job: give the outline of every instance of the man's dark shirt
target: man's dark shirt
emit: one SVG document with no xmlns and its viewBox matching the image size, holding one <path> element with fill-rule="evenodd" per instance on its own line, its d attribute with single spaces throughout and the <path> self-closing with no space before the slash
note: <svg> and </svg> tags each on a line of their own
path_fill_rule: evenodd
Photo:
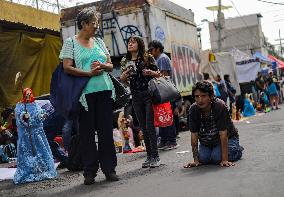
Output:
<svg viewBox="0 0 284 197">
<path fill-rule="evenodd" d="M 217 98 L 213 101 L 212 106 L 212 119 L 208 118 L 204 118 L 202 119 L 206 121 L 201 122 L 201 118 L 202 114 L 201 115 L 201 110 L 195 102 L 189 109 L 188 122 L 189 128 L 191 132 L 197 132 L 200 143 L 207 146 L 213 146 L 220 142 L 220 137 L 219 132 L 222 131 L 227 130 L 228 134 L 228 138 L 234 137 L 238 137 L 238 132 L 233 123 L 230 117 L 227 107 L 223 101 Z M 215 130 L 211 128 L 211 130 L 208 128 L 212 127 L 212 124 L 210 124 L 209 120 L 212 120 L 215 128 L 217 128 Z M 203 126 L 202 125 L 202 124 L 205 125 L 205 131 Z M 215 131 L 217 130 L 218 132 Z"/>
<path fill-rule="evenodd" d="M 257 77 L 255 81 L 256 88 L 259 90 L 263 90 L 265 83 L 264 79 L 261 77 Z"/>
</svg>

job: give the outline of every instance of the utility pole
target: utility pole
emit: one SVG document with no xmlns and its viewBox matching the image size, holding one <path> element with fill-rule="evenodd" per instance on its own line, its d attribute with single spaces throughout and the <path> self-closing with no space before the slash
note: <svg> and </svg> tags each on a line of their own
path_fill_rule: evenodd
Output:
<svg viewBox="0 0 284 197">
<path fill-rule="evenodd" d="M 38 10 L 39 8 L 38 0 L 36 0 L 36 6 Z"/>
<path fill-rule="evenodd" d="M 58 15 L 60 12 L 60 5 L 58 0 L 55 2 L 57 3 Z"/>
<path fill-rule="evenodd" d="M 218 0 L 218 17 L 217 15 L 218 19 L 218 52 L 221 52 L 222 48 L 222 42 L 221 27 L 222 29 L 221 24 L 221 11 L 222 7 L 221 7 L 222 5 L 221 0 Z"/>
<path fill-rule="evenodd" d="M 281 39 L 281 31 L 279 28 L 279 39 L 274 40 L 276 41 L 279 41 L 280 43 L 280 51 L 282 57 L 283 55 L 283 51 L 282 44 L 282 40 L 284 40 L 282 37 Z"/>
</svg>

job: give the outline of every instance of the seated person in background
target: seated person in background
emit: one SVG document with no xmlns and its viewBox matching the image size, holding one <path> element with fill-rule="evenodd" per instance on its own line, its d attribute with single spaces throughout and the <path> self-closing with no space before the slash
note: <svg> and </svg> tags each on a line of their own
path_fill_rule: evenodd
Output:
<svg viewBox="0 0 284 197">
<path fill-rule="evenodd" d="M 196 84 L 192 90 L 192 94 L 194 97 L 196 102 L 190 107 L 189 111 L 188 122 L 191 133 L 191 142 L 193 157 L 194 161 L 183 167 L 187 168 L 194 167 L 204 164 L 219 164 L 225 167 L 229 167 L 234 165 L 233 161 L 237 161 L 241 158 L 243 149 L 239 144 L 239 139 L 238 132 L 233 123 L 230 117 L 229 112 L 225 104 L 222 100 L 215 98 L 212 84 L 208 81 L 196 82 Z M 198 140 L 200 144 L 198 149 Z"/>
<path fill-rule="evenodd" d="M 5 108 L 3 112 L 1 113 L 2 121 L 1 120 L 2 123 L 0 129 L 0 146 L 4 155 L 6 159 L 1 158 L 2 162 L 8 162 L 9 160 L 9 158 L 15 158 L 16 156 L 16 150 L 18 135 L 17 131 L 16 122 L 14 111 L 14 109 L 9 107 L 10 108 Z"/>
<path fill-rule="evenodd" d="M 17 132 L 16 121 L 14 111 L 14 109 L 9 107 L 7 109 L 6 107 L 2 113 L 1 112 L 2 122 L 0 132 L 1 133 L 2 143 L 0 141 L 0 144 L 6 145 L 12 143 L 15 147 L 17 144 L 17 140 L 18 136 Z"/>
</svg>

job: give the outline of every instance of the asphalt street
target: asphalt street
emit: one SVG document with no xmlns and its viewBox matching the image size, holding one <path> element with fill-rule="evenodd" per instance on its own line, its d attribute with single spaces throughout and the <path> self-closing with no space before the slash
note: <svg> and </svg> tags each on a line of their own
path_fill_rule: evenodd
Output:
<svg viewBox="0 0 284 197">
<path fill-rule="evenodd" d="M 230 168 L 226 168 L 212 165 L 189 169 L 183 169 L 183 165 L 191 160 L 192 156 L 190 151 L 190 132 L 183 132 L 178 142 L 180 146 L 178 149 L 170 151 L 162 151 L 160 154 L 163 165 L 159 168 L 155 169 L 142 169 L 141 164 L 145 158 L 145 153 L 129 155 L 118 155 L 118 163 L 117 172 L 121 179 L 119 182 L 112 183 L 106 182 L 102 173 L 100 172 L 94 185 L 88 186 L 83 185 L 83 178 L 82 173 L 72 173 L 65 170 L 59 170 L 59 175 L 57 179 L 53 180 L 16 186 L 10 181 L 6 181 L 0 182 L 0 196 L 84 196 L 107 197 L 128 197 L 132 196 L 139 197 L 192 197 L 203 197 L 207 196 L 214 197 L 269 197 L 284 197 L 284 108 L 270 113 L 255 116 L 241 122 L 235 123 L 239 131 L 241 145 L 245 148 L 242 160 L 236 162 L 236 166 Z"/>
</svg>

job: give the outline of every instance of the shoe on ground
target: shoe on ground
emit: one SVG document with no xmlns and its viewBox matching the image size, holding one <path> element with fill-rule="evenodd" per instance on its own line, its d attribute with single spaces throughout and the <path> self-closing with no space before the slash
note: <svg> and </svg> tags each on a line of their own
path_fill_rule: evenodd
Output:
<svg viewBox="0 0 284 197">
<path fill-rule="evenodd" d="M 176 143 L 168 143 L 166 147 L 165 146 L 164 150 L 172 150 L 178 148 L 180 145 L 175 142 Z"/>
<path fill-rule="evenodd" d="M 148 158 L 145 160 L 146 161 L 142 163 L 142 168 L 149 168 L 150 167 L 151 159 L 152 158 Z"/>
<path fill-rule="evenodd" d="M 60 163 L 57 168 L 60 169 L 64 169 L 68 167 L 66 163 L 64 162 L 60 162 Z"/>
<path fill-rule="evenodd" d="M 106 178 L 106 180 L 112 182 L 119 181 L 118 175 L 114 172 L 107 174 L 105 174 Z"/>
<path fill-rule="evenodd" d="M 244 151 L 244 147 L 240 145 L 240 149 L 242 153 Z"/>
<path fill-rule="evenodd" d="M 158 145 L 158 149 L 160 150 L 164 150 L 167 146 L 167 144 L 162 142 L 161 141 Z"/>
<path fill-rule="evenodd" d="M 95 178 L 92 176 L 86 176 L 84 179 L 84 185 L 90 185 L 95 183 Z"/>
<path fill-rule="evenodd" d="M 158 157 L 154 158 L 153 158 L 150 163 L 150 168 L 156 168 L 160 166 L 160 158 Z"/>
</svg>

